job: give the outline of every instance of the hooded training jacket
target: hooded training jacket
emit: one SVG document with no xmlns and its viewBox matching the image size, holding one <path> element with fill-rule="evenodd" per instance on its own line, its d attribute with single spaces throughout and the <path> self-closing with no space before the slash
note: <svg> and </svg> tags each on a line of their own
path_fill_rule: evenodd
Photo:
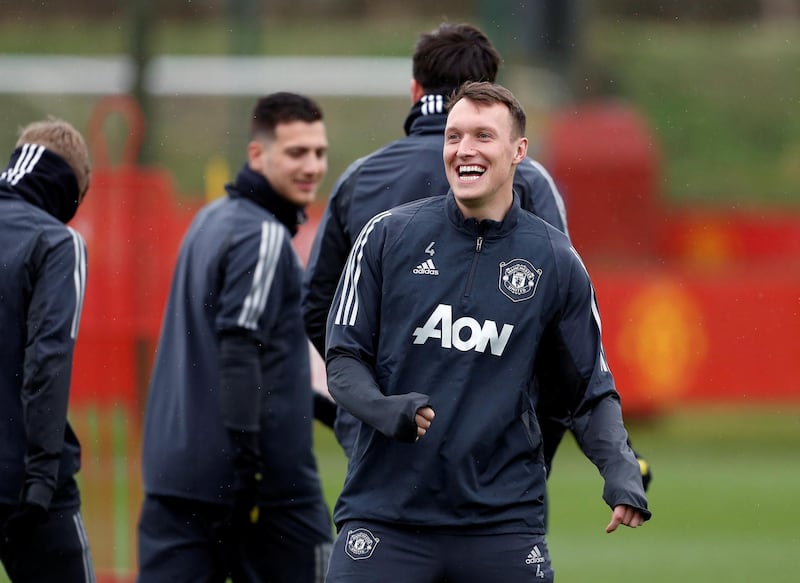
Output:
<svg viewBox="0 0 800 583">
<path fill-rule="evenodd" d="M 73 355 L 78 332 L 86 282 L 86 247 L 81 235 L 65 224 L 74 216 L 79 204 L 79 186 L 74 172 L 64 159 L 40 145 L 25 143 L 13 151 L 8 166 L 0 175 L 0 329 L 4 336 L 0 358 L 0 504 L 12 505 L 27 501 L 47 509 L 79 507 L 79 493 L 73 476 L 80 467 L 80 445 L 67 419 Z"/>
<path fill-rule="evenodd" d="M 260 377 L 256 391 L 253 431 L 257 433 L 264 476 L 260 491 L 260 506 L 296 504 L 300 505 L 323 499 L 312 446 L 312 399 L 308 344 L 303 329 L 300 308 L 301 264 L 290 242 L 303 212 L 276 193 L 264 177 L 244 165 L 226 195 L 200 209 L 185 235 L 174 272 L 148 394 L 143 435 L 143 476 L 146 495 L 168 496 L 220 504 L 231 503 L 236 486 L 234 474 L 234 445 L 226 429 L 222 408 L 235 410 L 239 406 L 220 390 L 220 338 L 227 333 L 247 338 L 257 345 L 256 377 Z"/>
<path fill-rule="evenodd" d="M 540 397 L 533 371 L 549 377 L 548 387 L 559 387 L 555 398 L 569 409 L 576 440 L 605 479 L 603 497 L 608 505 L 629 504 L 649 516 L 638 464 L 628 444 L 618 395 L 601 345 L 600 324 L 589 276 L 566 235 L 521 208 L 517 197 L 502 222 L 465 219 L 450 194 L 414 202 L 376 215 L 361 231 L 350 255 L 329 316 L 327 338 L 328 387 L 338 403 L 362 421 L 334 516 L 338 529 L 348 520 L 368 520 L 446 530 L 474 529 L 484 533 L 545 532 L 546 504 L 546 473 L 535 407 Z M 425 436 L 416 441 L 415 411 L 429 404 L 436 415 Z"/>
</svg>

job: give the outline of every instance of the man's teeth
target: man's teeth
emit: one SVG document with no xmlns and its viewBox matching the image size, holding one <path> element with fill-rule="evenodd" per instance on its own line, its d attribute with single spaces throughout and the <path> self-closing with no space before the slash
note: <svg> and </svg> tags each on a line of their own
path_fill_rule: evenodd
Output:
<svg viewBox="0 0 800 583">
<path fill-rule="evenodd" d="M 466 175 L 482 175 L 485 171 L 484 167 L 473 165 L 466 166 L 459 166 L 459 175 L 463 176 Z"/>
</svg>

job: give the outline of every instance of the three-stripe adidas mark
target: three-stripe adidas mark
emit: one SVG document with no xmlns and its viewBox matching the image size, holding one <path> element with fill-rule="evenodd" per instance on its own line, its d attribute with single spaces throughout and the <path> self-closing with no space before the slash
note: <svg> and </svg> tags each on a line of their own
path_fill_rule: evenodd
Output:
<svg viewBox="0 0 800 583">
<path fill-rule="evenodd" d="M 432 275 L 437 276 L 439 275 L 439 271 L 436 267 L 432 259 L 428 259 L 415 267 L 412 271 L 415 274 Z"/>
<path fill-rule="evenodd" d="M 25 143 L 22 147 L 19 157 L 17 159 L 13 168 L 8 168 L 0 174 L 0 179 L 4 179 L 12 185 L 16 185 L 25 175 L 31 173 L 44 152 L 45 147 L 40 145 Z"/>
<path fill-rule="evenodd" d="M 545 558 L 540 550 L 537 545 L 534 545 L 528 555 L 526 559 L 526 564 L 539 564 L 545 562 Z"/>
</svg>

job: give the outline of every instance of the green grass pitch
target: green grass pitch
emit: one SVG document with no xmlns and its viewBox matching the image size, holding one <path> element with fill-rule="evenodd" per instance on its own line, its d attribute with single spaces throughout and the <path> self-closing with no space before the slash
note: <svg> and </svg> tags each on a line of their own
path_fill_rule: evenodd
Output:
<svg viewBox="0 0 800 583">
<path fill-rule="evenodd" d="M 602 482 L 595 468 L 581 455 L 572 437 L 567 437 L 557 455 L 549 485 L 551 503 L 549 545 L 558 583 L 675 583 L 789 583 L 798 580 L 800 562 L 800 403 L 730 408 L 682 409 L 651 420 L 628 420 L 628 428 L 636 448 L 650 461 L 654 476 L 648 497 L 654 518 L 639 529 L 622 528 L 610 535 L 603 532 L 611 513 L 601 499 Z M 85 447 L 81 484 L 84 500 L 83 510 L 100 583 L 129 583 L 135 574 L 135 527 L 141 497 L 136 426 L 118 415 L 90 415 L 74 424 Z M 329 428 L 315 426 L 315 445 L 326 497 L 332 509 L 344 478 L 346 461 Z M 96 420 L 116 419 L 116 429 Z M 0 569 L 0 583 L 9 582 Z M 126 432 L 124 449 L 120 440 Z"/>
<path fill-rule="evenodd" d="M 551 508 L 548 542 L 558 583 L 672 583 L 676 581 L 704 583 L 795 582 L 800 574 L 800 406 L 775 405 L 752 408 L 714 408 L 676 412 L 648 421 L 628 420 L 628 428 L 635 445 L 651 464 L 654 476 L 648 496 L 654 519 L 637 529 L 622 528 L 609 535 L 603 531 L 610 518 L 610 511 L 601 498 L 603 484 L 596 469 L 580 452 L 572 437 L 566 437 L 557 455 L 549 485 Z M 317 428 L 317 449 L 328 500 L 333 503 L 343 478 L 344 461 L 326 428 Z"/>
</svg>

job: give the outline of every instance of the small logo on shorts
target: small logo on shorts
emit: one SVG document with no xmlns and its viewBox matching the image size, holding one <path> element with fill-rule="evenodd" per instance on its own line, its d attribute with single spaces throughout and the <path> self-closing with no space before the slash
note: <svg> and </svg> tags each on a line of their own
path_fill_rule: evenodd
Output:
<svg viewBox="0 0 800 583">
<path fill-rule="evenodd" d="M 371 557 L 380 539 L 374 536 L 369 530 L 363 528 L 359 528 L 348 532 L 345 548 L 346 553 L 354 560 L 366 559 Z"/>
<path fill-rule="evenodd" d="M 530 565 L 544 563 L 545 559 L 537 545 L 534 545 L 527 557 L 525 562 Z"/>
</svg>

